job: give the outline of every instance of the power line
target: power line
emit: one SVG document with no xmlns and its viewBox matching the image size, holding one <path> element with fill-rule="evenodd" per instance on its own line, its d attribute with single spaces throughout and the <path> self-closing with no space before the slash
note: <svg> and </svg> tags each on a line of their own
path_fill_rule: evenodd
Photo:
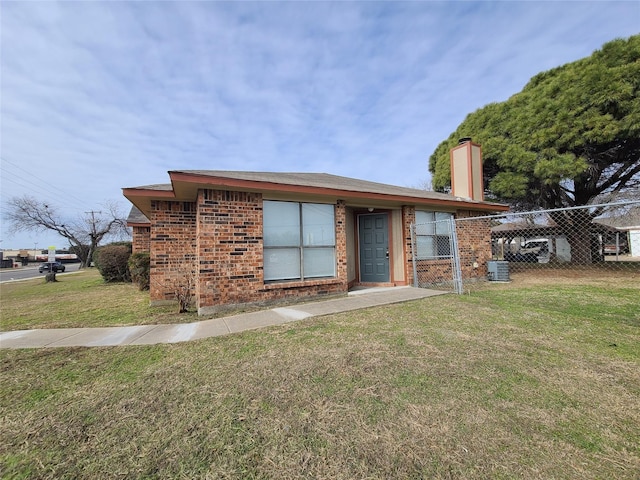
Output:
<svg viewBox="0 0 640 480">
<path fill-rule="evenodd" d="M 76 203 L 74 204 L 66 199 L 63 196 L 59 198 L 53 195 L 55 193 L 50 189 L 52 188 L 46 189 L 40 186 L 27 181 L 22 177 L 14 178 L 17 176 L 12 172 L 6 172 L 13 177 L 8 180 L 10 183 L 18 185 L 26 189 L 37 190 L 37 193 L 45 198 L 50 199 L 52 203 L 64 203 L 70 207 L 77 210 L 81 210 Z"/>
<path fill-rule="evenodd" d="M 67 192 L 62 191 L 57 187 L 54 188 L 50 182 L 48 186 L 42 186 L 35 183 L 24 177 L 3 169 L 5 171 L 5 175 L 8 174 L 13 178 L 8 179 L 11 182 L 27 189 L 37 190 L 39 194 L 43 194 L 48 197 L 55 200 L 55 203 L 65 203 L 69 206 L 78 209 L 78 204 L 84 204 L 86 201 L 72 195 Z"/>
<path fill-rule="evenodd" d="M 11 182 L 17 183 L 25 187 L 30 188 L 34 188 L 44 192 L 48 194 L 52 192 L 52 183 L 43 181 L 38 178 L 37 180 L 42 181 L 42 186 L 32 181 L 32 175 L 28 176 L 20 175 L 11 170 L 6 168 L 4 165 L 0 165 L 0 170 L 4 171 L 6 176 L 7 174 L 12 177 Z M 81 199 L 75 199 L 79 201 Z"/>
<path fill-rule="evenodd" d="M 55 192 L 48 191 L 50 192 L 40 190 L 39 192 L 36 192 L 38 198 L 47 202 L 51 204 L 60 206 L 62 210 L 69 211 L 75 211 L 77 212 L 82 211 L 82 207 L 78 206 L 79 205 L 64 199 L 64 196 L 60 197 L 53 195 Z M 16 180 L 11 180 L 11 182 L 15 184 L 28 189 L 31 188 L 23 184 Z"/>
<path fill-rule="evenodd" d="M 29 173 L 29 179 L 22 177 L 17 177 L 24 181 L 25 181 L 35 187 L 45 190 L 50 193 L 51 183 L 52 182 L 44 180 L 33 173 Z M 21 169 L 24 168 L 8 160 L 4 157 L 0 157 L 1 163 L 6 163 L 15 167 L 16 168 Z M 74 196 L 73 194 L 65 193 L 65 197 L 73 199 L 83 204 L 87 201 Z M 13 172 L 7 169 L 2 168 L 2 164 L 0 164 L 0 168 L 11 175 L 18 176 Z M 44 186 L 39 186 L 30 180 L 32 178 L 42 183 Z M 24 187 L 29 188 L 23 184 L 20 185 Z"/>
<path fill-rule="evenodd" d="M 77 212 L 81 212 L 86 205 L 86 201 L 74 196 L 63 192 L 61 195 L 59 190 L 53 188 L 50 181 L 45 188 L 31 181 L 27 178 L 20 176 L 0 165 L 0 169 L 5 172 L 4 176 L 10 176 L 7 182 L 14 184 L 29 190 L 34 190 L 37 195 L 52 205 L 59 206 L 64 210 L 71 210 Z M 37 179 L 44 183 L 40 178 Z"/>
</svg>

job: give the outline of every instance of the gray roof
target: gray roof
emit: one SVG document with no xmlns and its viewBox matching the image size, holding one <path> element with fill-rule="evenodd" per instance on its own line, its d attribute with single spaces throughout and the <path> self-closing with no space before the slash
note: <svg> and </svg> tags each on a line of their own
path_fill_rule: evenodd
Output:
<svg viewBox="0 0 640 480">
<path fill-rule="evenodd" d="M 395 206 L 409 204 L 446 207 L 455 209 L 466 208 L 473 210 L 492 212 L 508 210 L 507 205 L 458 197 L 448 194 L 429 191 L 421 189 L 404 187 L 321 173 L 263 172 L 215 170 L 174 170 L 168 172 L 171 180 L 171 184 L 160 184 L 127 188 L 123 189 L 125 196 L 144 213 L 149 214 L 153 198 L 169 198 L 181 201 L 194 201 L 198 190 L 202 188 L 263 192 L 278 192 L 284 195 L 318 195 L 330 198 L 340 198 L 349 199 L 353 205 L 363 206 L 365 202 L 369 206 Z"/>
<path fill-rule="evenodd" d="M 640 227 L 640 205 L 637 201 L 613 203 L 605 209 L 605 213 L 599 217 L 595 218 L 593 222 L 613 229 L 622 230 L 634 230 Z"/>
<path fill-rule="evenodd" d="M 238 171 L 196 170 L 176 170 L 168 173 L 179 173 L 209 177 L 216 177 L 255 182 L 262 182 L 285 185 L 332 189 L 345 191 L 382 194 L 441 200 L 455 200 L 459 198 L 448 194 L 441 193 L 362 180 L 323 173 L 262 172 Z"/>
<path fill-rule="evenodd" d="M 132 207 L 128 216 L 127 221 L 128 224 L 137 224 L 150 223 L 149 219 L 135 206 Z"/>
<path fill-rule="evenodd" d="M 172 191 L 173 189 L 172 185 L 170 184 L 154 184 L 150 185 L 147 185 L 134 187 L 130 187 L 130 188 L 135 189 L 147 190 L 168 191 Z"/>
</svg>

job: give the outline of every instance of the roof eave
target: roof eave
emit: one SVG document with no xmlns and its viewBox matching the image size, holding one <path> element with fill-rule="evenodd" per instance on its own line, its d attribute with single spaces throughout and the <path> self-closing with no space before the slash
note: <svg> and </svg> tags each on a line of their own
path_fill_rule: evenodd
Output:
<svg viewBox="0 0 640 480">
<path fill-rule="evenodd" d="M 175 198 L 186 201 L 195 201 L 198 189 L 214 187 L 239 191 L 277 192 L 277 193 L 314 195 L 331 197 L 344 199 L 373 201 L 385 204 L 439 206 L 444 206 L 459 209 L 466 209 L 486 212 L 509 211 L 509 205 L 472 201 L 455 197 L 451 199 L 436 199 L 432 198 L 357 191 L 324 187 L 285 184 L 266 181 L 239 179 L 213 175 L 206 175 L 176 171 L 170 171 L 169 173 L 175 194 Z"/>
<path fill-rule="evenodd" d="M 123 188 L 122 191 L 124 196 L 146 216 L 149 218 L 151 210 L 151 200 L 172 200 L 176 199 L 174 190 L 168 190 L 148 189 L 137 187 L 132 188 Z"/>
</svg>

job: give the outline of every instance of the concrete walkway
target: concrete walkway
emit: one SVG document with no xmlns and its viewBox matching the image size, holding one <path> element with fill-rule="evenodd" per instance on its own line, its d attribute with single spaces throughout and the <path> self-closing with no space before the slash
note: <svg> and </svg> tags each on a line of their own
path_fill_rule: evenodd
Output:
<svg viewBox="0 0 640 480">
<path fill-rule="evenodd" d="M 143 345 L 182 342 L 223 335 L 275 325 L 283 324 L 307 318 L 420 299 L 447 293 L 445 292 L 409 287 L 367 289 L 351 292 L 345 297 L 254 312 L 184 324 L 153 325 L 118 327 L 46 329 L 0 332 L 0 348 L 22 348 L 94 346 Z"/>
</svg>

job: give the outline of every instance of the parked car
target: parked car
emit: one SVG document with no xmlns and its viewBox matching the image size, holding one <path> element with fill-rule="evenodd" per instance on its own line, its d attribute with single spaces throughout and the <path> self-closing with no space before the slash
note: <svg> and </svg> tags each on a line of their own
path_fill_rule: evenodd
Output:
<svg viewBox="0 0 640 480">
<path fill-rule="evenodd" d="M 41 264 L 39 268 L 39 273 L 49 272 L 53 271 L 55 273 L 60 272 L 64 272 L 65 270 L 65 266 L 59 262 L 48 262 Z"/>
<path fill-rule="evenodd" d="M 537 255 L 549 252 L 549 241 L 546 239 L 537 239 L 535 240 L 526 241 L 520 250 L 520 253 L 525 254 L 530 253 L 534 253 Z"/>
<path fill-rule="evenodd" d="M 533 263 L 548 263 L 550 259 L 550 254 L 549 250 L 550 242 L 546 237 L 541 239 L 536 239 L 527 241 L 522 244 L 517 252 L 513 253 L 509 252 L 504 255 L 505 260 L 514 262 Z"/>
<path fill-rule="evenodd" d="M 550 257 L 551 249 L 551 241 L 545 238 L 543 239 L 538 239 L 525 242 L 525 249 L 530 249 L 531 252 L 536 254 L 536 258 L 538 263 L 549 263 L 551 256 Z"/>
</svg>

